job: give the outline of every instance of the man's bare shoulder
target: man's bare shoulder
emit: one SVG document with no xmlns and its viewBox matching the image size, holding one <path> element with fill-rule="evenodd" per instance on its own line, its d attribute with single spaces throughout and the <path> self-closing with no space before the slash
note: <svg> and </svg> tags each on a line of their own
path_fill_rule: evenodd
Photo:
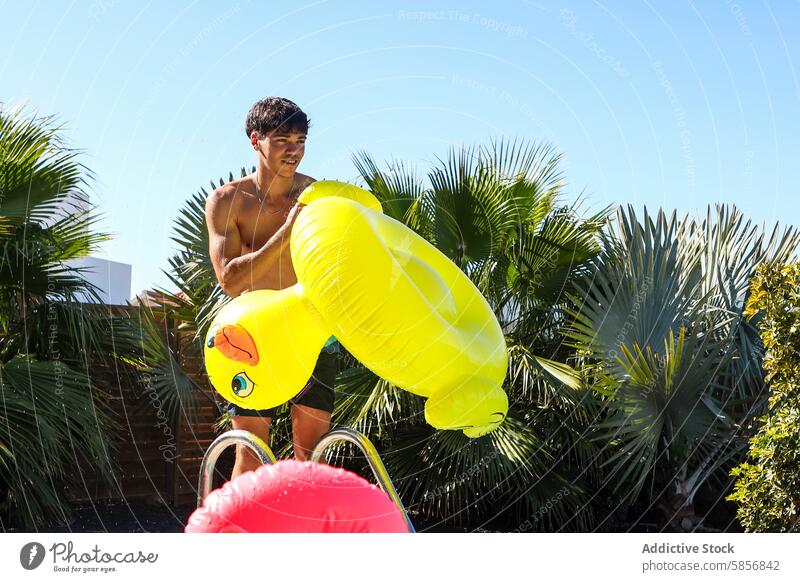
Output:
<svg viewBox="0 0 800 582">
<path fill-rule="evenodd" d="M 217 188 L 210 193 L 206 202 L 206 208 L 207 212 L 226 211 L 236 208 L 238 201 L 242 199 L 242 195 L 253 194 L 249 191 L 252 187 L 252 178 L 248 176 L 227 183 Z"/>
<path fill-rule="evenodd" d="M 298 172 L 296 173 L 297 179 L 297 183 L 303 187 L 306 187 L 311 184 L 317 181 L 316 179 L 307 175 Z"/>
</svg>

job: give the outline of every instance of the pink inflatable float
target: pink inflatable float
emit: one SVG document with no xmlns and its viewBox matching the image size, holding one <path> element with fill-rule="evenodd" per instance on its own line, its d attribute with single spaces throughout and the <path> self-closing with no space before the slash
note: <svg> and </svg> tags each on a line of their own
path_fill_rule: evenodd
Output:
<svg viewBox="0 0 800 582">
<path fill-rule="evenodd" d="M 285 460 L 244 474 L 211 493 L 190 517 L 185 529 L 186 533 L 247 533 L 302 532 L 306 533 L 389 532 L 408 532 L 409 528 L 402 512 L 381 489 L 352 472 L 319 463 Z"/>
</svg>

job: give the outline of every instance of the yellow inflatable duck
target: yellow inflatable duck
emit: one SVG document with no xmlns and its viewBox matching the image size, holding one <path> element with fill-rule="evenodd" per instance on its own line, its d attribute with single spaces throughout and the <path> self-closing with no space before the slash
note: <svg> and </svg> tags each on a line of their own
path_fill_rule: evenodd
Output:
<svg viewBox="0 0 800 582">
<path fill-rule="evenodd" d="M 280 291 L 256 290 L 234 299 L 219 312 L 207 335 L 204 353 L 209 377 L 216 390 L 226 399 L 248 409 L 263 409 L 283 404 L 299 392 L 311 376 L 318 354 L 332 335 L 367 368 L 394 385 L 426 398 L 425 420 L 437 429 L 457 429 L 473 439 L 495 429 L 505 418 L 509 402 L 502 388 L 508 364 L 504 335 L 488 303 L 464 273 L 432 245 L 404 225 L 382 214 L 380 202 L 366 190 L 340 182 L 322 181 L 310 185 L 298 199 L 308 206 L 299 214 L 291 233 L 290 249 L 298 284 Z"/>
</svg>

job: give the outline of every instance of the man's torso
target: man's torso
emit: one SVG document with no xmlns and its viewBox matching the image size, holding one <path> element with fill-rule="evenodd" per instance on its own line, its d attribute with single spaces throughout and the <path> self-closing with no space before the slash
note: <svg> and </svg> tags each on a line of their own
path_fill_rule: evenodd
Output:
<svg viewBox="0 0 800 582">
<path fill-rule="evenodd" d="M 230 183 L 235 189 L 233 208 L 242 243 L 241 256 L 258 250 L 283 226 L 300 193 L 315 180 L 298 172 L 295 176 L 294 185 L 290 194 L 282 206 L 274 206 L 265 199 L 263 203 L 257 194 L 253 177 L 249 176 Z M 282 289 L 293 285 L 298 281 L 292 265 L 289 246 L 287 245 L 279 258 L 278 267 L 278 277 L 272 277 L 267 281 L 254 281 L 252 289 Z"/>
</svg>

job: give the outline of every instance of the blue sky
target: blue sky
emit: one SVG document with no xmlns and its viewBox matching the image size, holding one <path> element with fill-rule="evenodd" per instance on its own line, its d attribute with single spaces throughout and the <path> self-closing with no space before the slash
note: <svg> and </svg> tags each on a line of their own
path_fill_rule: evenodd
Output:
<svg viewBox="0 0 800 582">
<path fill-rule="evenodd" d="M 313 125 L 301 171 L 320 179 L 354 180 L 353 151 L 368 150 L 379 160 L 404 159 L 423 167 L 455 145 L 480 143 L 502 136 L 547 140 L 563 153 L 568 199 L 584 194 L 588 210 L 622 202 L 694 213 L 717 201 L 735 203 L 756 221 L 800 225 L 800 203 L 796 194 L 800 176 L 800 87 L 796 63 L 800 54 L 800 3 L 732 0 L 641 2 L 365 2 L 344 0 L 283 2 L 125 2 L 117 0 L 67 2 L 0 2 L 6 33 L 0 49 L 0 102 L 24 103 L 44 114 L 57 114 L 71 145 L 85 150 L 83 161 L 96 173 L 92 191 L 114 240 L 105 245 L 103 257 L 133 265 L 133 293 L 168 280 L 161 273 L 175 247 L 169 238 L 178 209 L 199 187 L 255 161 L 242 126 L 251 103 L 269 94 L 290 97 L 308 112 Z"/>
</svg>

